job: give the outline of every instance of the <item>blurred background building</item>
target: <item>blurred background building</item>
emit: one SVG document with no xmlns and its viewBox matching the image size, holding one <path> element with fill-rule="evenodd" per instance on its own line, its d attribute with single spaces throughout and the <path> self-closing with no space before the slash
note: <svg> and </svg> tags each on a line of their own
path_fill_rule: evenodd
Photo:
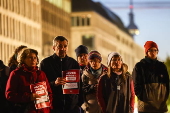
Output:
<svg viewBox="0 0 170 113">
<path fill-rule="evenodd" d="M 66 37 L 70 40 L 70 27 L 71 23 L 70 19 L 71 7 L 71 1 L 69 0 L 0 0 L 0 55 L 1 55 L 0 59 L 2 59 L 6 65 L 10 57 L 14 51 L 14 49 L 20 45 L 26 45 L 30 48 L 34 48 L 34 49 L 38 50 L 40 58 L 41 59 L 53 53 L 52 46 L 52 41 L 54 37 L 58 35 L 62 35 Z"/>
<path fill-rule="evenodd" d="M 90 0 L 0 0 L 0 59 L 7 63 L 15 48 L 21 45 L 25 45 L 31 48 L 38 50 L 40 58 L 40 60 L 52 54 L 53 54 L 52 43 L 53 38 L 59 35 L 65 36 L 69 41 L 69 48 L 68 55 L 76 59 L 75 52 L 74 53 L 75 48 L 81 44 L 85 45 L 91 50 L 95 50 L 99 51 L 102 55 L 103 59 L 103 63 L 106 64 L 106 61 L 108 53 L 115 51 L 119 52 L 122 56 L 125 63 L 129 64 L 129 70 L 131 71 L 137 61 L 144 57 L 143 48 L 136 44 L 129 32 L 122 22 L 120 18 L 106 7 L 100 3 L 97 3 Z"/>
<path fill-rule="evenodd" d="M 103 63 L 106 64 L 107 62 L 107 54 L 113 51 L 119 52 L 122 56 L 124 62 L 128 64 L 130 72 L 133 68 L 136 62 L 138 62 L 142 57 L 143 59 L 144 55 L 143 48 L 135 43 L 132 36 L 122 22 L 120 18 L 106 7 L 100 3 L 98 2 L 94 2 L 90 0 L 72 0 L 72 10 L 71 17 L 72 21 L 71 34 L 71 50 L 74 50 L 77 46 L 81 44 L 86 45 L 89 49 L 90 50 L 95 50 L 99 51 L 102 55 L 103 59 Z M 75 53 L 73 51 L 71 55 L 75 57 Z"/>
</svg>

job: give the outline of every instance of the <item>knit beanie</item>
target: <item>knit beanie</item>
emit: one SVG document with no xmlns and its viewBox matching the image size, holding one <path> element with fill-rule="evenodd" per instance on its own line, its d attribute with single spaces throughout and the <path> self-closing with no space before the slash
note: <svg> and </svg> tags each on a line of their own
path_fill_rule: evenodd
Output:
<svg viewBox="0 0 170 113">
<path fill-rule="evenodd" d="M 89 52 L 88 55 L 88 60 L 95 59 L 93 58 L 98 58 L 100 61 L 101 63 L 102 59 L 101 54 L 97 51 L 93 50 Z"/>
<path fill-rule="evenodd" d="M 113 56 L 120 56 L 121 57 L 121 56 L 119 53 L 115 52 L 110 52 L 112 53 L 108 54 L 107 65 L 109 66 L 111 60 Z M 123 58 L 121 58 L 121 59 L 122 59 Z"/>
<path fill-rule="evenodd" d="M 147 41 L 144 46 L 145 50 L 145 53 L 147 53 L 149 49 L 153 47 L 157 48 L 158 51 L 158 47 L 156 43 L 152 41 Z"/>
<path fill-rule="evenodd" d="M 78 46 L 75 50 L 75 52 L 77 57 L 81 54 L 83 53 L 88 54 L 88 48 L 86 46 L 82 45 Z"/>
</svg>

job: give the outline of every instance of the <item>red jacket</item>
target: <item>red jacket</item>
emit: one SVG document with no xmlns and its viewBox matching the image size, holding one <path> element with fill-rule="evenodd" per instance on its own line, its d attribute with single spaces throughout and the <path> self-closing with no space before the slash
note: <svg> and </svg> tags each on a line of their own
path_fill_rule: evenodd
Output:
<svg viewBox="0 0 170 113">
<path fill-rule="evenodd" d="M 51 103 L 52 101 L 52 92 L 50 87 L 48 81 L 44 72 L 37 69 L 39 68 L 35 67 L 34 68 L 30 70 L 24 65 L 21 66 L 23 67 L 20 67 L 10 73 L 10 76 L 7 82 L 6 89 L 6 98 L 10 101 L 14 103 L 19 103 L 23 104 L 25 103 L 29 103 L 30 105 L 28 112 L 29 113 L 50 113 L 50 109 L 53 107 L 49 107 L 41 109 L 36 109 L 33 101 L 31 101 L 30 95 L 32 94 L 30 88 L 30 84 L 37 82 L 40 82 L 45 81 L 47 86 L 48 93 Z"/>
</svg>

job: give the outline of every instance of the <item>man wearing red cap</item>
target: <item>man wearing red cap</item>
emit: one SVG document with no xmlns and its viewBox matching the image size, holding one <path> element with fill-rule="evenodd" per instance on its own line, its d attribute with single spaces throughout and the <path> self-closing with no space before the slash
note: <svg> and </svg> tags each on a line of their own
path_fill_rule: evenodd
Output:
<svg viewBox="0 0 170 113">
<path fill-rule="evenodd" d="M 135 93 L 138 98 L 138 113 L 164 113 L 168 111 L 166 103 L 167 100 L 169 95 L 169 76 L 167 70 L 167 69 L 164 63 L 157 60 L 158 51 L 158 47 L 156 43 L 152 41 L 147 41 L 144 46 L 145 50 L 145 54 L 146 56 L 141 61 L 136 64 L 133 70 L 132 75 L 134 80 L 135 92 Z"/>
</svg>

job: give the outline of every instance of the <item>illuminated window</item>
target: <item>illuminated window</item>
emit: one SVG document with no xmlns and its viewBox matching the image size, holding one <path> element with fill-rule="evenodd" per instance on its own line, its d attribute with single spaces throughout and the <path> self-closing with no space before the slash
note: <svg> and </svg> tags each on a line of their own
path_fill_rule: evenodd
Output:
<svg viewBox="0 0 170 113">
<path fill-rule="evenodd" d="M 89 35 L 83 35 L 82 38 L 82 44 L 88 47 L 89 49 L 90 50 L 94 48 L 94 36 L 92 35 L 87 36 Z"/>
<path fill-rule="evenodd" d="M 71 12 L 71 4 L 70 0 L 45 0 L 56 6 L 60 8 L 69 13 Z"/>
</svg>

